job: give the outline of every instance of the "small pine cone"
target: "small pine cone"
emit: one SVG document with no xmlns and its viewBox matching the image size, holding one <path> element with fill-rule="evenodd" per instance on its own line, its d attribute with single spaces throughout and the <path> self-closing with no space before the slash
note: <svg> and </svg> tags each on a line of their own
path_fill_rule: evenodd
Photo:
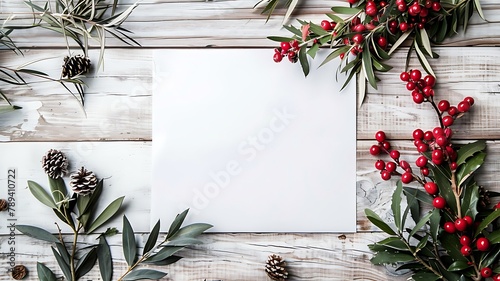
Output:
<svg viewBox="0 0 500 281">
<path fill-rule="evenodd" d="M 17 265 L 13 267 L 12 270 L 11 275 L 12 273 L 12 278 L 16 280 L 20 280 L 24 278 L 27 274 L 28 272 L 27 268 L 23 265 Z"/>
<path fill-rule="evenodd" d="M 95 175 L 92 171 L 89 171 L 83 167 L 81 169 L 71 175 L 70 185 L 73 191 L 78 194 L 83 196 L 88 195 L 96 188 L 98 181 L 97 177 Z"/>
<path fill-rule="evenodd" d="M 91 64 L 89 58 L 81 56 L 82 55 L 76 55 L 78 56 L 74 56 L 68 57 L 67 55 L 64 59 L 64 64 L 62 67 L 62 78 L 66 77 L 71 78 L 78 75 L 87 73 L 90 69 Z"/>
<path fill-rule="evenodd" d="M 288 273 L 285 268 L 286 264 L 284 260 L 281 256 L 275 254 L 271 254 L 266 261 L 265 270 L 267 274 L 272 280 L 279 281 L 283 281 L 288 278 Z"/>
<path fill-rule="evenodd" d="M 66 156 L 60 151 L 54 149 L 50 149 L 42 159 L 42 166 L 45 172 L 50 178 L 57 179 L 63 176 L 67 173 L 68 162 Z"/>
</svg>

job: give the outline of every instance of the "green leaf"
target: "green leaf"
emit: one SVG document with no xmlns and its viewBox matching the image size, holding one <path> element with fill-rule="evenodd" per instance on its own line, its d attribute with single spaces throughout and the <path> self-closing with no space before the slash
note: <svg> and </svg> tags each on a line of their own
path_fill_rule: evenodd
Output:
<svg viewBox="0 0 500 281">
<path fill-rule="evenodd" d="M 176 233 L 180 228 L 183 222 L 189 211 L 189 209 L 187 209 L 182 212 L 183 213 L 178 214 L 170 226 L 167 234 L 166 239 L 167 240 L 171 237 L 176 234 Z"/>
<path fill-rule="evenodd" d="M 484 14 L 482 10 L 481 5 L 479 0 L 474 0 L 474 4 L 475 8 L 479 15 L 483 20 L 486 20 Z"/>
<path fill-rule="evenodd" d="M 143 262 L 147 264 L 152 264 L 160 266 L 164 266 L 172 264 L 182 259 L 182 257 L 173 255 L 175 256 L 171 256 L 159 261 L 152 262 L 146 261 Z"/>
<path fill-rule="evenodd" d="M 427 73 L 431 74 L 432 76 L 436 77 L 435 73 L 434 73 L 432 68 L 427 59 L 425 55 L 421 50 L 418 43 L 417 42 L 414 46 L 417 53 L 417 58 L 419 59 L 420 63 Z"/>
<path fill-rule="evenodd" d="M 458 157 L 456 162 L 458 166 L 464 164 L 466 160 L 470 157 L 471 157 L 478 152 L 483 151 L 486 149 L 486 141 L 484 140 L 480 140 L 475 142 L 467 144 L 461 147 L 457 152 Z"/>
<path fill-rule="evenodd" d="M 487 237 L 491 244 L 496 244 L 500 243 L 500 229 L 498 229 L 488 234 Z"/>
<path fill-rule="evenodd" d="M 425 29 L 420 29 L 420 39 L 422 44 L 424 48 L 427 53 L 428 54 L 432 57 L 433 57 L 433 53 L 431 48 L 430 39 L 429 41 L 429 36 L 427 33 L 426 29 L 424 28 Z"/>
<path fill-rule="evenodd" d="M 401 198 L 402 192 L 402 182 L 398 180 L 397 185 L 397 186 L 393 194 L 391 207 L 394 217 L 395 225 L 400 233 L 402 228 L 401 223 L 401 206 L 402 196 Z"/>
<path fill-rule="evenodd" d="M 359 94 L 358 99 L 358 108 L 361 108 L 362 105 L 366 96 L 366 79 L 365 72 L 360 70 L 359 75 L 357 78 L 358 94 Z M 344 84 L 342 88 L 343 89 L 351 79 L 356 70 L 352 69 L 348 78 Z"/>
<path fill-rule="evenodd" d="M 137 249 L 134 232 L 126 216 L 123 216 L 123 228 L 122 233 L 123 231 L 122 239 L 123 251 L 125 259 L 128 265 L 131 266 L 134 264 L 137 253 Z"/>
<path fill-rule="evenodd" d="M 184 248 L 186 248 L 182 246 L 168 246 L 164 247 L 159 251 L 155 254 L 150 256 L 147 260 L 149 262 L 156 262 L 161 261 L 173 255 L 177 252 Z"/>
<path fill-rule="evenodd" d="M 367 80 L 371 86 L 375 89 L 377 89 L 376 80 L 373 70 L 373 66 L 371 57 L 371 53 L 366 51 L 362 53 L 362 72 L 363 70 Z"/>
<path fill-rule="evenodd" d="M 456 173 L 456 176 L 459 187 L 460 186 L 484 163 L 484 160 L 486 156 L 486 152 L 479 152 L 472 157 L 464 164 L 459 167 Z"/>
<path fill-rule="evenodd" d="M 463 270 L 467 268 L 472 266 L 473 265 L 469 265 L 468 262 L 464 261 L 455 261 L 449 266 L 447 270 L 450 271 L 458 271 Z"/>
<path fill-rule="evenodd" d="M 438 276 L 431 272 L 419 271 L 411 276 L 411 279 L 415 281 L 435 281 L 440 279 L 442 278 Z"/>
<path fill-rule="evenodd" d="M 432 169 L 434 176 L 434 180 L 437 185 L 438 185 L 440 194 L 445 200 L 447 204 L 448 207 L 452 210 L 454 214 L 457 214 L 457 207 L 456 200 L 455 196 L 451 187 L 450 179 L 441 173 L 441 170 L 439 170 L 438 166 L 433 166 Z"/>
<path fill-rule="evenodd" d="M 88 229 L 89 220 L 96 205 L 102 193 L 103 187 L 103 180 L 100 180 L 94 190 L 90 196 L 77 196 L 77 206 L 79 213 L 79 221 L 84 225 L 84 229 Z"/>
<path fill-rule="evenodd" d="M 309 73 L 309 63 L 307 57 L 307 47 L 308 46 L 304 45 L 300 48 L 299 55 L 299 60 L 302 67 L 303 72 L 306 77 Z"/>
<path fill-rule="evenodd" d="M 427 204 L 432 205 L 433 199 L 429 194 L 421 190 L 409 187 L 403 187 L 403 190 L 406 197 L 414 197 L 419 201 Z"/>
<path fill-rule="evenodd" d="M 320 65 L 320 67 L 324 65 L 334 59 L 338 57 L 339 55 L 348 51 L 350 47 L 348 46 L 342 46 L 336 50 L 331 52 L 324 60 Z"/>
<path fill-rule="evenodd" d="M 438 233 L 439 233 L 441 216 L 439 210 L 437 209 L 433 209 L 432 214 L 429 220 L 430 228 L 430 233 L 433 240 L 433 241 L 437 241 Z"/>
<path fill-rule="evenodd" d="M 475 237 L 476 237 L 489 225 L 500 216 L 500 209 L 494 209 L 487 217 L 483 219 L 483 220 L 476 229 L 474 236 Z"/>
<path fill-rule="evenodd" d="M 277 42 L 289 42 L 295 39 L 288 37 L 272 36 L 268 36 L 267 39 Z"/>
<path fill-rule="evenodd" d="M 101 235 L 99 238 L 99 244 L 97 252 L 97 255 L 100 272 L 101 277 L 103 281 L 110 281 L 112 280 L 113 270 L 113 266 L 112 257 L 109 244 L 107 242 L 105 236 Z"/>
<path fill-rule="evenodd" d="M 51 247 L 54 257 L 55 257 L 58 264 L 65 277 L 67 280 L 71 280 L 71 272 L 69 264 L 64 259 L 53 247 Z"/>
<path fill-rule="evenodd" d="M 408 211 L 411 211 L 411 216 L 413 220 L 415 222 L 419 220 L 420 216 L 420 205 L 416 197 L 417 195 L 417 190 L 419 189 L 411 189 L 409 190 L 414 193 L 409 196 L 407 194 L 406 196 L 407 192 L 405 189 L 404 192 L 407 202 L 407 206 L 404 213 L 402 217 L 402 228 L 404 228 L 408 213 Z"/>
<path fill-rule="evenodd" d="M 21 107 L 9 105 L 1 105 L 0 108 L 0 114 L 11 112 L 17 109 L 20 109 Z"/>
<path fill-rule="evenodd" d="M 64 262 L 69 265 L 70 263 L 70 259 L 69 254 L 66 247 L 63 244 L 59 243 L 55 243 L 56 247 Z"/>
<path fill-rule="evenodd" d="M 76 278 L 77 280 L 88 273 L 94 266 L 97 260 L 97 247 L 94 247 L 84 255 L 79 261 L 76 268 Z"/>
<path fill-rule="evenodd" d="M 36 199 L 37 199 L 43 204 L 53 209 L 58 209 L 58 208 L 51 196 L 43 189 L 40 185 L 33 181 L 28 181 L 28 187 L 30 191 Z"/>
<path fill-rule="evenodd" d="M 118 212 L 121 206 L 124 199 L 124 197 L 121 197 L 116 199 L 106 207 L 104 211 L 100 214 L 90 226 L 88 230 L 87 229 L 87 234 L 91 233 L 106 222 Z"/>
<path fill-rule="evenodd" d="M 477 204 L 479 200 L 479 187 L 475 183 L 471 185 L 464 186 L 463 189 L 462 193 L 464 194 L 463 196 L 461 205 L 462 209 L 462 214 L 469 215 L 474 219 L 476 216 L 478 212 L 477 208 Z"/>
<path fill-rule="evenodd" d="M 47 231 L 41 228 L 27 225 L 16 225 L 16 229 L 22 233 L 30 237 L 44 241 L 50 242 L 53 243 L 58 243 L 59 241 L 56 237 Z"/>
<path fill-rule="evenodd" d="M 405 41 L 412 32 L 412 31 L 409 30 L 401 35 L 398 39 L 392 46 L 388 53 L 389 56 Z"/>
<path fill-rule="evenodd" d="M 371 263 L 376 265 L 385 264 L 392 264 L 404 262 L 409 262 L 414 260 L 415 259 L 412 254 L 401 253 L 379 252 L 374 255 L 374 257 L 370 259 Z"/>
<path fill-rule="evenodd" d="M 43 264 L 39 262 L 37 262 L 37 271 L 38 279 L 41 281 L 57 281 L 57 279 L 54 273 L 47 267 Z"/>
<path fill-rule="evenodd" d="M 201 244 L 204 243 L 200 240 L 195 238 L 187 237 L 178 237 L 178 238 L 170 240 L 167 243 L 168 246 L 188 246 L 197 244 Z"/>
<path fill-rule="evenodd" d="M 387 247 L 390 248 L 401 251 L 407 251 L 408 249 L 405 243 L 398 237 L 389 237 L 387 238 L 382 240 L 376 243 L 375 245 L 382 245 Z"/>
<path fill-rule="evenodd" d="M 337 7 L 332 7 L 331 10 L 336 13 L 346 15 L 354 15 L 362 11 L 361 10 L 360 8 L 355 8 L 345 7 L 335 6 Z"/>
<path fill-rule="evenodd" d="M 424 248 L 425 247 L 426 247 L 428 241 L 429 235 L 427 235 L 421 240 L 420 240 L 416 247 L 418 251 L 419 250 L 420 250 Z"/>
<path fill-rule="evenodd" d="M 375 225 L 383 231 L 390 235 L 396 235 L 396 232 L 380 218 L 376 213 L 369 209 L 365 209 L 365 213 L 368 219 Z"/>
<path fill-rule="evenodd" d="M 500 254 L 500 250 L 498 247 L 498 245 L 495 245 L 492 247 L 487 251 L 485 256 L 481 259 L 480 264 L 480 268 L 488 267 L 492 265 L 497 259 L 499 254 Z"/>
<path fill-rule="evenodd" d="M 429 212 L 424 216 L 420 220 L 415 226 L 410 233 L 408 237 L 410 238 L 414 236 L 418 231 L 422 229 L 422 228 L 429 220 L 432 215 L 432 212 Z"/>
<path fill-rule="evenodd" d="M 288 7 L 284 17 L 283 19 L 283 23 L 287 21 L 294 10 L 299 0 L 290 0 L 286 3 L 288 3 Z"/>
<path fill-rule="evenodd" d="M 316 54 L 320 47 L 320 44 L 315 44 L 311 46 L 311 47 L 307 52 L 307 54 L 313 58 L 315 58 Z"/>
<path fill-rule="evenodd" d="M 160 227 L 160 221 L 159 219 L 151 231 L 148 238 L 143 250 L 143 255 L 150 251 L 155 245 L 157 241 L 159 235 Z"/>
<path fill-rule="evenodd" d="M 141 280 L 142 279 L 157 280 L 162 278 L 168 274 L 160 271 L 149 269 L 135 269 L 126 275 L 122 280 L 127 281 Z"/>
<path fill-rule="evenodd" d="M 440 241 L 442 246 L 447 252 L 453 260 L 458 261 L 468 261 L 468 259 L 462 255 L 461 250 L 460 252 L 460 247 L 457 247 L 457 245 L 460 245 L 459 237 L 455 234 L 451 234 L 444 232 L 442 232 L 439 241 Z"/>
<path fill-rule="evenodd" d="M 169 240 L 172 240 L 176 238 L 184 237 L 188 237 L 192 238 L 196 237 L 200 235 L 207 230 L 213 227 L 212 225 L 204 223 L 195 223 L 184 227 L 178 230 L 175 235 L 171 236 Z"/>
</svg>

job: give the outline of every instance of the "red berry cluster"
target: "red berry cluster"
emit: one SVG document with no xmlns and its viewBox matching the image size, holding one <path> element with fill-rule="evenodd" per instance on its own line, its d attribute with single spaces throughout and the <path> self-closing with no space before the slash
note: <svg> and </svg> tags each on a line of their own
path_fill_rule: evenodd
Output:
<svg viewBox="0 0 500 281">
<path fill-rule="evenodd" d="M 275 52 L 273 58 L 274 61 L 278 63 L 282 61 L 283 57 L 288 57 L 289 62 L 296 63 L 298 60 L 298 56 L 297 54 L 300 48 L 297 40 L 293 40 L 289 42 L 281 42 L 279 48 L 275 48 Z"/>
<path fill-rule="evenodd" d="M 400 79 L 405 82 L 407 82 L 406 87 L 407 90 L 412 91 L 412 95 L 414 103 L 420 104 L 425 101 L 429 101 L 434 96 L 434 92 L 433 88 L 436 82 L 435 77 L 431 75 L 427 75 L 423 78 L 421 71 L 415 69 L 408 72 L 402 72 L 400 75 Z"/>
</svg>

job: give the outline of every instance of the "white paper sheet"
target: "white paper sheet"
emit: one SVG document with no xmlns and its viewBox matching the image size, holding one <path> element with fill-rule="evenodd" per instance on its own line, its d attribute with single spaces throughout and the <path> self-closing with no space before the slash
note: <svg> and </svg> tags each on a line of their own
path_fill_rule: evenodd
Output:
<svg viewBox="0 0 500 281">
<path fill-rule="evenodd" d="M 300 65 L 291 65 L 287 60 L 277 64 L 272 61 L 273 50 L 267 49 L 206 49 L 172 50 L 156 50 L 154 56 L 155 70 L 153 85 L 153 160 L 152 223 L 159 218 L 171 217 L 187 208 L 191 209 L 186 223 L 197 221 L 213 224 L 215 232 L 354 232 L 356 223 L 356 165 L 356 107 L 355 83 L 351 83 L 340 93 L 345 77 L 336 80 L 336 61 L 331 62 L 316 70 L 322 58 L 315 59 L 310 76 L 304 78 Z"/>
</svg>

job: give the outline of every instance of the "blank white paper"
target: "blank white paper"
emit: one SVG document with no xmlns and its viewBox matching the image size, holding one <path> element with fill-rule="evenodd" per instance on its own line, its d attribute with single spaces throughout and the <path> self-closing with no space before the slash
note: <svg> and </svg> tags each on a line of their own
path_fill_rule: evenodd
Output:
<svg viewBox="0 0 500 281">
<path fill-rule="evenodd" d="M 153 76 L 153 125 L 152 224 L 159 218 L 169 221 L 177 214 L 190 207 L 186 223 L 203 222 L 214 224 L 214 232 L 354 232 L 356 228 L 356 106 L 355 83 L 350 83 L 343 91 L 339 91 L 346 78 L 342 74 L 336 79 L 337 62 L 333 61 L 316 70 L 323 57 L 316 58 L 306 79 L 299 65 L 291 65 L 286 59 L 278 64 L 272 61 L 273 49 L 169 49 L 154 51 L 155 72 Z M 163 222 L 163 230 L 169 227 Z"/>
</svg>

